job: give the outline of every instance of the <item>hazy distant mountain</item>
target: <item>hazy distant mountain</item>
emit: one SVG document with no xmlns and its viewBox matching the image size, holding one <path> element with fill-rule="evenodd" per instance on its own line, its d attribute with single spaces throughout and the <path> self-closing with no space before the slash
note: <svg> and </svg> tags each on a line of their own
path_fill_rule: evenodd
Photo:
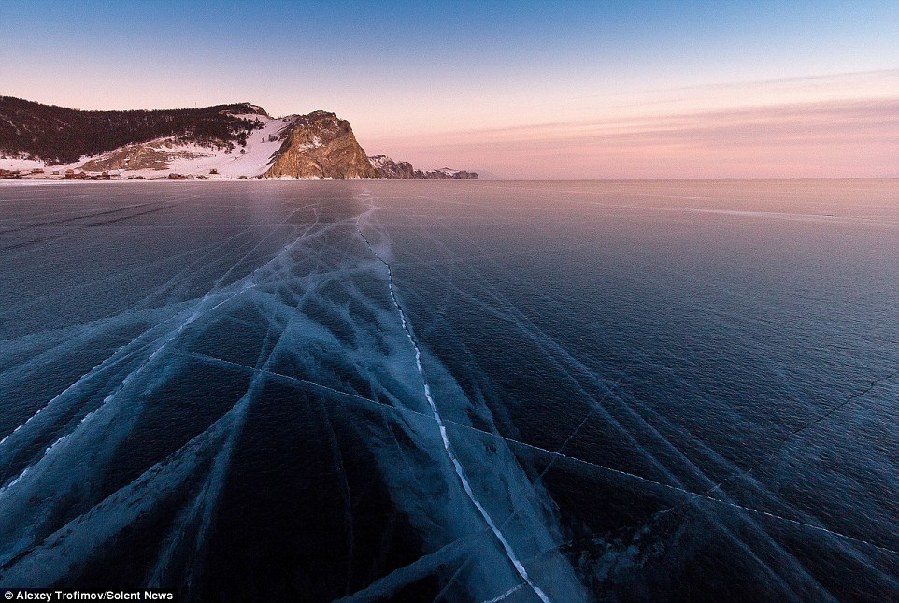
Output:
<svg viewBox="0 0 899 603">
<path fill-rule="evenodd" d="M 383 155 L 368 157 L 356 139 L 348 121 L 339 119 L 334 113 L 320 111 L 274 119 L 261 107 L 246 103 L 191 109 L 112 111 L 85 111 L 45 105 L 7 96 L 0 96 L 0 171 L 0 177 L 20 171 L 42 177 L 105 172 L 113 177 L 146 178 L 183 177 L 221 178 L 452 178 L 478 178 L 476 173 L 446 168 L 428 171 L 417 170 L 405 162 L 397 163 Z"/>
<path fill-rule="evenodd" d="M 409 162 L 395 162 L 389 157 L 385 155 L 376 155 L 368 157 L 371 164 L 379 173 L 381 178 L 409 179 L 478 179 L 478 173 L 452 169 L 444 167 L 436 170 L 425 171 L 414 169 Z"/>
</svg>

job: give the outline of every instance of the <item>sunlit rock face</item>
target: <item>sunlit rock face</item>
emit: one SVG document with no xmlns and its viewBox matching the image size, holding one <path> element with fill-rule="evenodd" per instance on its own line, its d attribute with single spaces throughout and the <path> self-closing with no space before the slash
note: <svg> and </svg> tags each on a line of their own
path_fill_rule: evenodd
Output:
<svg viewBox="0 0 899 603">
<path fill-rule="evenodd" d="M 385 155 L 368 156 L 371 165 L 378 171 L 379 177 L 393 179 L 478 179 L 478 173 L 461 170 L 457 170 L 446 167 L 433 170 L 424 170 L 416 169 L 408 162 L 396 162 L 391 158 Z"/>
<path fill-rule="evenodd" d="M 379 177 L 377 170 L 373 167 L 355 137 L 348 121 L 338 119 L 334 113 L 322 111 L 316 111 L 309 114 L 296 117 L 291 126 L 283 132 L 284 141 L 273 164 L 264 174 L 264 178 L 323 178 L 344 179 L 375 178 Z"/>
<path fill-rule="evenodd" d="M 377 170 L 382 178 L 403 179 L 414 179 L 416 171 L 410 163 L 401 161 L 397 162 L 385 155 L 375 155 L 368 158 L 373 167 Z"/>
</svg>

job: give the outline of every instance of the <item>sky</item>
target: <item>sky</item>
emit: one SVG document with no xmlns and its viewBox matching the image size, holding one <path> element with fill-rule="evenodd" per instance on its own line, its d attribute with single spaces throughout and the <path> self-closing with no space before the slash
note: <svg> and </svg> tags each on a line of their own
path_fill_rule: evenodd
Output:
<svg viewBox="0 0 899 603">
<path fill-rule="evenodd" d="M 641 1 L 375 2 L 229 1 L 225 2 L 0 0 L 0 94 L 81 109 L 171 108 L 251 101 L 277 116 L 326 109 L 349 121 L 368 154 L 383 153 L 423 168 L 450 166 L 507 178 L 899 177 L 899 1 Z"/>
</svg>

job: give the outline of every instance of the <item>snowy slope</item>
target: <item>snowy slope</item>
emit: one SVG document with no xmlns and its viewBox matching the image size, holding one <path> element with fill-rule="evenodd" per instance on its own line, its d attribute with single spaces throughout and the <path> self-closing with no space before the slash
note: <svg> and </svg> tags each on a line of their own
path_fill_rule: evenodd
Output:
<svg viewBox="0 0 899 603">
<path fill-rule="evenodd" d="M 250 131 L 245 148 L 237 145 L 231 150 L 194 143 L 183 143 L 174 138 L 166 137 L 132 145 L 94 156 L 83 156 L 76 162 L 68 164 L 48 164 L 42 161 L 0 157 L 0 169 L 22 172 L 25 177 L 33 169 L 44 169 L 43 173 L 33 177 L 62 177 L 67 170 L 84 171 L 90 174 L 98 174 L 106 170 L 114 177 L 125 178 L 142 177 L 148 179 L 167 178 L 172 173 L 188 176 L 205 176 L 211 179 L 253 178 L 265 172 L 283 142 L 280 137 L 282 130 L 292 122 L 293 117 L 273 118 L 263 115 L 249 115 L 238 116 L 263 122 L 263 128 Z M 154 166 L 128 170 L 128 160 L 150 155 L 157 160 Z M 106 167 L 106 164 L 119 164 L 114 167 Z M 216 170 L 218 174 L 209 175 L 212 170 Z"/>
<path fill-rule="evenodd" d="M 282 144 L 279 135 L 283 129 L 291 123 L 290 117 L 281 119 L 269 119 L 262 129 L 253 131 L 248 138 L 246 148 L 237 147 L 232 152 L 190 145 L 185 150 L 200 155 L 194 158 L 176 158 L 170 164 L 170 171 L 185 175 L 208 175 L 212 169 L 217 170 L 222 178 L 254 177 L 262 174 L 269 167 Z"/>
<path fill-rule="evenodd" d="M 41 169 L 45 168 L 44 162 L 35 160 L 0 156 L 0 169 L 15 171 L 29 171 L 33 169 Z"/>
</svg>

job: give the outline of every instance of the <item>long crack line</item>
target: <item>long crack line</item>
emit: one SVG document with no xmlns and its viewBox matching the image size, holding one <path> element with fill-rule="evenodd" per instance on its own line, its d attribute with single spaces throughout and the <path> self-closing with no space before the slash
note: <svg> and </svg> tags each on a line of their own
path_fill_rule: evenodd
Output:
<svg viewBox="0 0 899 603">
<path fill-rule="evenodd" d="M 439 429 L 444 448 L 448 458 L 451 462 L 467 496 L 471 501 L 503 547 L 507 557 L 521 577 L 541 600 L 545 603 L 549 603 L 550 599 L 531 579 L 522 563 L 517 557 L 509 542 L 487 511 L 474 494 L 463 467 L 453 452 L 447 433 L 445 425 L 431 394 L 430 387 L 424 371 L 421 359 L 421 351 L 417 342 L 410 329 L 406 314 L 396 296 L 394 281 L 390 264 L 377 253 L 358 225 L 357 230 L 371 253 L 386 267 L 388 275 L 388 285 L 391 298 L 400 316 L 403 329 L 415 351 L 417 368 L 423 384 L 424 394 L 430 406 Z"/>
</svg>

